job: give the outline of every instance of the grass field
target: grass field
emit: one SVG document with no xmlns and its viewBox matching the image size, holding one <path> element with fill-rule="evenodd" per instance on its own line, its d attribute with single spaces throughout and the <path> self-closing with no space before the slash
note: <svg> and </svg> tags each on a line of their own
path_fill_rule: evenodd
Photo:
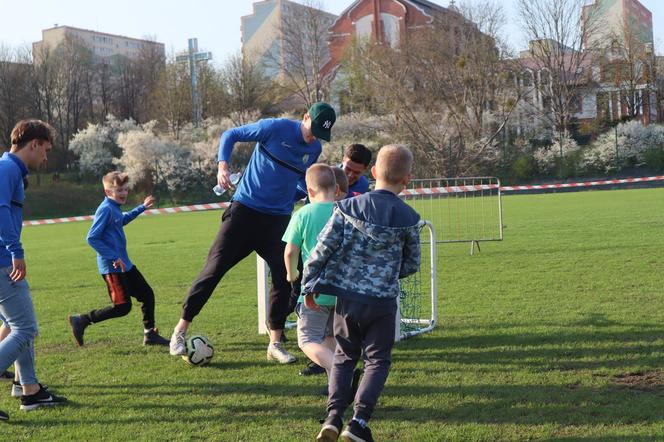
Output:
<svg viewBox="0 0 664 442">
<path fill-rule="evenodd" d="M 662 293 L 664 283 L 664 189 L 652 189 L 504 197 L 505 242 L 482 244 L 482 252 L 470 257 L 468 244 L 441 245 L 438 250 L 439 326 L 433 333 L 399 343 L 395 348 L 393 368 L 372 424 L 376 440 L 407 441 L 543 440 L 552 441 L 664 441 L 664 316 Z M 315 394 L 325 382 L 323 377 L 303 378 L 297 375 L 304 357 L 294 366 L 273 365 L 265 360 L 266 338 L 256 334 L 255 257 L 248 258 L 228 274 L 193 325 L 192 331 L 207 334 L 218 350 L 210 367 L 192 368 L 160 349 L 142 347 L 140 313 L 136 307 L 128 316 L 88 328 L 86 348 L 75 348 L 66 319 L 67 315 L 106 305 L 105 286 L 97 273 L 94 255 L 84 241 L 89 222 L 24 228 L 23 240 L 41 332 L 36 344 L 38 372 L 44 382 L 70 399 L 71 405 L 56 409 L 22 413 L 8 392 L 0 397 L 0 408 L 11 413 L 11 422 L 0 426 L 1 440 L 136 440 L 299 441 L 313 440 L 324 412 L 325 399 Z M 209 212 L 140 218 L 127 227 L 130 256 L 154 287 L 157 298 L 157 323 L 168 336 L 179 315 L 181 300 L 201 266 L 218 225 L 219 213 Z"/>
</svg>

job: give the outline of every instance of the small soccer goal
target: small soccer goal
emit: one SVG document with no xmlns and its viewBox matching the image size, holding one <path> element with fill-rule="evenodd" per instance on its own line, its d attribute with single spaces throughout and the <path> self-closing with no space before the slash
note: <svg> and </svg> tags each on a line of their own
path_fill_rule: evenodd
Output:
<svg viewBox="0 0 664 442">
<path fill-rule="evenodd" d="M 424 333 L 432 331 L 437 323 L 436 254 L 436 235 L 433 224 L 428 221 L 423 221 L 421 225 L 422 233 L 422 257 L 419 272 L 400 280 L 399 308 L 397 312 L 395 334 L 395 342 Z M 258 334 L 265 334 L 269 332 L 267 321 L 269 314 L 269 300 L 270 280 L 269 269 L 266 262 L 257 255 L 257 294 L 258 316 Z M 287 321 L 286 328 L 296 328 L 296 321 Z"/>
</svg>

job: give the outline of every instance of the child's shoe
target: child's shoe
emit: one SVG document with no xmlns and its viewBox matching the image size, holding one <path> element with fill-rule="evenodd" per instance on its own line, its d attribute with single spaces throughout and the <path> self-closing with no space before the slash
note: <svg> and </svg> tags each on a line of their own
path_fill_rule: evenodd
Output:
<svg viewBox="0 0 664 442">
<path fill-rule="evenodd" d="M 21 404 L 20 409 L 26 411 L 30 411 L 43 406 L 50 406 L 61 405 L 67 402 L 66 398 L 54 395 L 47 390 L 47 389 L 40 385 L 40 389 L 37 393 L 30 395 L 23 395 L 21 398 Z"/>
<path fill-rule="evenodd" d="M 290 354 L 282 347 L 281 343 L 269 343 L 267 350 L 267 360 L 275 360 L 283 364 L 289 364 L 295 362 L 296 359 Z"/>
<path fill-rule="evenodd" d="M 169 340 L 163 337 L 158 334 L 158 329 L 154 328 L 144 333 L 144 338 L 143 345 L 154 345 L 165 346 L 169 345 Z"/>
<path fill-rule="evenodd" d="M 0 380 L 4 380 L 9 381 L 14 379 L 14 373 L 13 373 L 10 371 L 7 370 L 0 374 Z"/>
<path fill-rule="evenodd" d="M 70 325 L 76 342 L 78 346 L 83 346 L 84 342 L 83 337 L 85 329 L 90 323 L 89 319 L 83 316 L 79 315 L 72 315 L 68 317 L 68 319 Z"/>
<path fill-rule="evenodd" d="M 174 331 L 171 338 L 169 346 L 169 351 L 170 355 L 175 356 L 182 356 L 186 354 L 186 336 L 184 331 Z"/>
<path fill-rule="evenodd" d="M 0 410 L 0 421 L 8 421 L 9 419 L 9 415 L 5 412 Z"/>
<path fill-rule="evenodd" d="M 341 435 L 343 442 L 373 442 L 374 440 L 372 436 L 370 428 L 367 426 L 362 427 L 360 423 L 355 420 L 351 420 Z"/>
<path fill-rule="evenodd" d="M 326 418 L 320 431 L 316 439 L 317 442 L 333 442 L 337 441 L 340 432 L 342 427 L 342 420 L 340 416 L 336 415 L 331 415 Z"/>
</svg>

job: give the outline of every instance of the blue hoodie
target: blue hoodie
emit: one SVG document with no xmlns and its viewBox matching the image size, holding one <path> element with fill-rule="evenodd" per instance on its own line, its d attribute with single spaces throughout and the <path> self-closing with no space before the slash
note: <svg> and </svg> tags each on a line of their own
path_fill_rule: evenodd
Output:
<svg viewBox="0 0 664 442">
<path fill-rule="evenodd" d="M 120 204 L 107 197 L 97 208 L 93 222 L 87 236 L 87 242 L 97 253 L 97 263 L 100 274 L 119 273 L 123 271 L 119 268 L 114 268 L 112 263 L 120 257 L 126 265 L 125 271 L 129 271 L 133 266 L 128 256 L 126 248 L 126 238 L 122 227 L 132 221 L 147 209 L 141 204 L 129 212 L 123 213 L 120 208 Z"/>
<path fill-rule="evenodd" d="M 0 159 L 0 267 L 7 267 L 12 266 L 12 258 L 24 259 L 24 252 L 20 240 L 22 225 L 22 211 L 24 199 L 24 181 L 28 175 L 28 171 L 24 163 L 13 153 L 5 152 Z"/>
<path fill-rule="evenodd" d="M 290 215 L 293 209 L 298 181 L 303 183 L 306 169 L 316 162 L 322 150 L 320 142 L 316 140 L 308 144 L 304 141 L 301 130 L 301 122 L 285 119 L 265 119 L 258 122 L 227 130 L 221 135 L 218 160 L 229 162 L 235 142 L 256 142 L 256 147 L 234 195 L 233 200 L 262 213 L 276 215 Z"/>
</svg>

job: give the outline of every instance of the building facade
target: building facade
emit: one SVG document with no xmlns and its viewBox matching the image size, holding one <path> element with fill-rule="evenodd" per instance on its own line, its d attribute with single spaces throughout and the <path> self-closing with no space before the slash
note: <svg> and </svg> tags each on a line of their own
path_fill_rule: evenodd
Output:
<svg viewBox="0 0 664 442">
<path fill-rule="evenodd" d="M 327 29 L 338 16 L 288 0 L 265 0 L 253 3 L 253 14 L 241 17 L 242 54 L 245 58 L 261 64 L 265 68 L 267 76 L 278 79 L 285 77 L 284 69 L 290 55 L 287 50 L 288 44 L 285 40 L 287 32 L 283 27 L 292 26 L 300 16 L 313 15 L 321 22 L 321 32 L 327 35 Z M 328 60 L 327 46 L 323 45 L 322 60 Z"/>
<path fill-rule="evenodd" d="M 33 54 L 39 54 L 46 49 L 54 49 L 68 40 L 88 48 L 92 53 L 95 59 L 101 62 L 109 60 L 114 57 L 120 56 L 130 59 L 138 59 L 146 50 L 165 59 L 165 47 L 163 43 L 88 30 L 67 26 L 56 26 L 42 31 L 42 40 L 37 42 L 33 43 Z"/>
<path fill-rule="evenodd" d="M 460 27 L 471 25 L 457 10 L 452 0 L 448 8 L 439 5 L 426 0 L 356 0 L 342 12 L 330 28 L 329 41 L 330 58 L 321 71 L 325 75 L 333 75 L 338 68 L 346 50 L 350 47 L 354 40 L 368 40 L 397 48 L 419 29 L 432 25 L 436 19 L 444 20 L 449 23 L 456 23 L 455 34 L 461 35 Z"/>
</svg>

